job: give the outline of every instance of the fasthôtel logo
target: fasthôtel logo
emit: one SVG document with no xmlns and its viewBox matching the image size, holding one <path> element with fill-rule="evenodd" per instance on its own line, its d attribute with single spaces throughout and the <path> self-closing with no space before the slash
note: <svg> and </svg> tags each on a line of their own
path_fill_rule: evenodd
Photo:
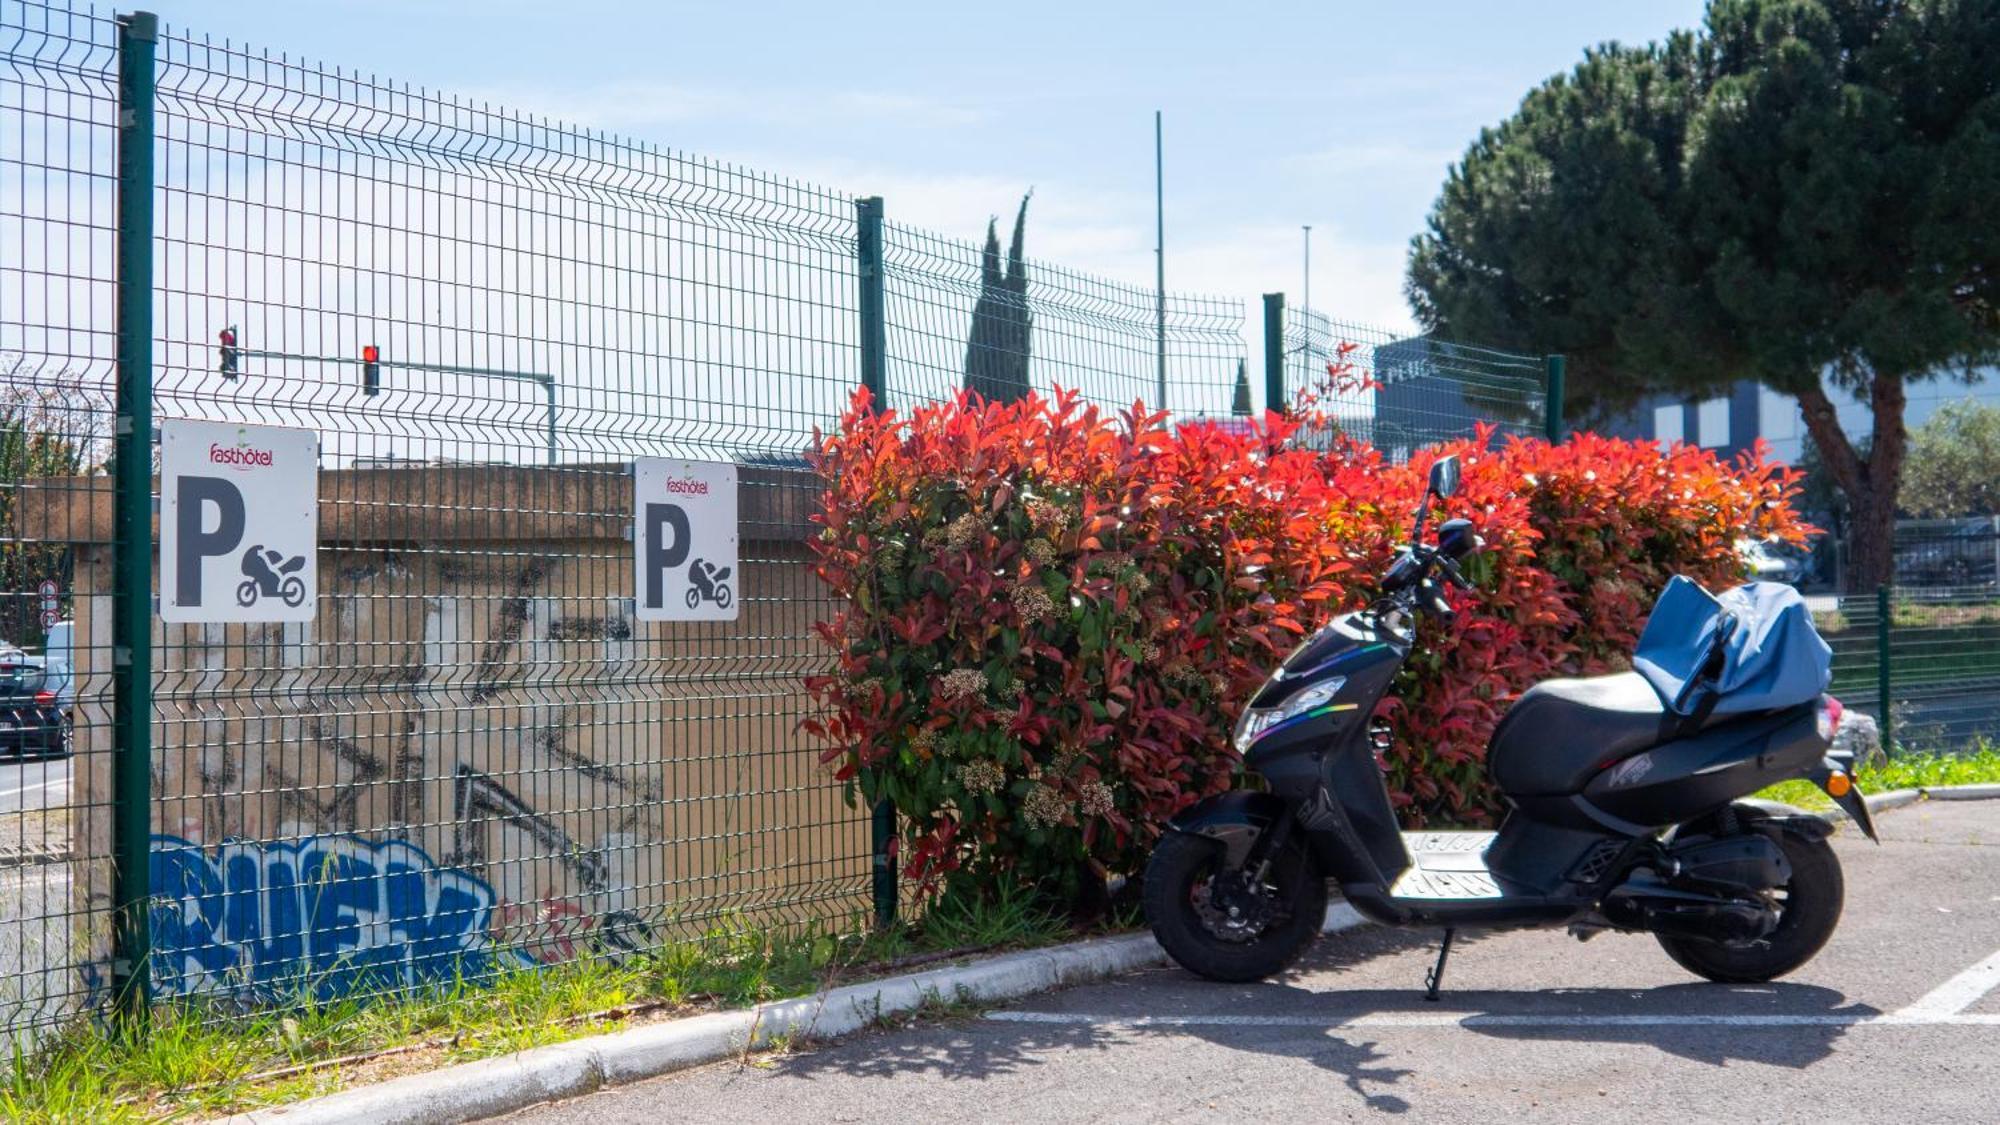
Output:
<svg viewBox="0 0 2000 1125">
<path fill-rule="evenodd" d="M 665 488 L 668 493 L 706 496 L 710 491 L 708 482 L 694 477 L 685 477 L 676 479 L 670 479 L 665 482 Z"/>
<path fill-rule="evenodd" d="M 208 458 L 211 464 L 224 465 L 242 473 L 258 467 L 270 467 L 273 463 L 273 454 L 271 450 L 255 448 L 249 444 L 245 430 L 239 427 L 237 443 L 233 446 L 225 447 L 213 442 L 209 447 Z"/>
</svg>

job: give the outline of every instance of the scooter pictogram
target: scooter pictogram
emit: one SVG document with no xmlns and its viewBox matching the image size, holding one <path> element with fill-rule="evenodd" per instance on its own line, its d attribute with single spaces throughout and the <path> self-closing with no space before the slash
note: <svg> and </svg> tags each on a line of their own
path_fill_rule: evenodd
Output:
<svg viewBox="0 0 2000 1125">
<path fill-rule="evenodd" d="M 695 609 L 704 601 L 712 602 L 725 609 L 733 602 L 733 591 L 727 580 L 733 571 L 728 567 L 717 568 L 700 558 L 694 560 L 689 569 L 688 577 L 691 584 L 686 594 L 686 603 L 689 609 Z"/>
<path fill-rule="evenodd" d="M 240 606 L 251 607 L 261 598 L 278 598 L 287 606 L 297 608 L 305 601 L 305 586 L 303 580 L 296 572 L 303 568 L 306 560 L 303 554 L 286 561 L 281 552 L 270 550 L 260 544 L 251 547 L 242 558 L 242 571 L 247 577 L 236 587 L 236 598 Z"/>
</svg>

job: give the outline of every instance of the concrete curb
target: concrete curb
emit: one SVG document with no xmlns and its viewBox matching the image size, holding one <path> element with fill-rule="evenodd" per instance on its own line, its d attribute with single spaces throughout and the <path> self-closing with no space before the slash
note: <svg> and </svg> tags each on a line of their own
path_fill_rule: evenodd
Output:
<svg viewBox="0 0 2000 1125">
<path fill-rule="evenodd" d="M 1166 955 L 1149 933 L 1088 940 L 849 986 L 741 1010 L 682 1019 L 412 1075 L 287 1106 L 262 1109 L 225 1119 L 225 1125 L 312 1125 L 365 1122 L 401 1125 L 438 1125 L 482 1119 L 545 1102 L 733 1057 L 785 1038 L 825 1040 L 862 1030 L 884 1017 L 912 1011 L 931 1000 L 996 1002 L 1166 963 Z M 1335 932 L 1362 925 L 1362 917 L 1344 902 L 1330 905 L 1321 932 Z"/>
<path fill-rule="evenodd" d="M 1926 787 L 1894 790 L 1865 796 L 1864 800 L 1871 814 L 1877 814 L 1926 800 L 1960 801 L 1969 800 L 2000 799 L 2000 784 L 1967 784 L 1969 785 Z M 1844 812 L 1837 807 L 1815 814 L 1830 823 L 1838 823 L 1849 819 Z"/>
<path fill-rule="evenodd" d="M 1931 788 L 1924 791 L 1926 797 L 1935 800 L 1965 800 L 2000 799 L 2000 784 L 1969 784 L 1965 785 Z"/>
</svg>

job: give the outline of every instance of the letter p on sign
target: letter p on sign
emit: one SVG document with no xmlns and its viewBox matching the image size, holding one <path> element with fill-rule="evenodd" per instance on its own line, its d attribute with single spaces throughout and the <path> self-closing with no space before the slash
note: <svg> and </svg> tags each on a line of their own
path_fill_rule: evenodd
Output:
<svg viewBox="0 0 2000 1125">
<path fill-rule="evenodd" d="M 318 436 L 313 431 L 185 420 L 162 422 L 160 550 L 160 616 L 176 623 L 306 622 L 316 613 L 318 545 Z"/>
</svg>

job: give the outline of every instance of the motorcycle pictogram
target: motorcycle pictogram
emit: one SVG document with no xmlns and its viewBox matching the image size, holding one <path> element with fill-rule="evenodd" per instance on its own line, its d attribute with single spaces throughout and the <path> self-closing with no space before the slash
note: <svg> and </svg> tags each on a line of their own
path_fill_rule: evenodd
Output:
<svg viewBox="0 0 2000 1125">
<path fill-rule="evenodd" d="M 240 606 L 251 607 L 261 598 L 278 598 L 287 606 L 296 608 L 305 601 L 305 584 L 297 573 L 307 561 L 303 555 L 285 561 L 281 552 L 269 550 L 260 544 L 251 547 L 242 558 L 242 571 L 247 577 L 236 587 L 236 598 Z"/>
<path fill-rule="evenodd" d="M 726 580 L 733 573 L 729 567 L 716 568 L 705 560 L 699 558 L 694 560 L 689 569 L 688 575 L 691 585 L 686 594 L 686 603 L 689 609 L 697 609 L 702 601 L 710 601 L 725 609 L 733 602 L 733 590 Z"/>
</svg>

